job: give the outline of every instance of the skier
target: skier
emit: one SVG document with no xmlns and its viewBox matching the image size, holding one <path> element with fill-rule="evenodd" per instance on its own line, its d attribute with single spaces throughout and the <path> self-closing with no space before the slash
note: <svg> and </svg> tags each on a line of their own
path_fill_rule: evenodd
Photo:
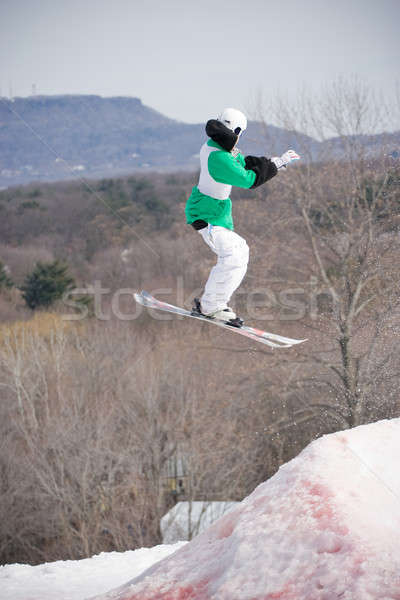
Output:
<svg viewBox="0 0 400 600">
<path fill-rule="evenodd" d="M 186 219 L 200 234 L 205 242 L 218 257 L 217 264 L 211 269 L 201 300 L 196 298 L 193 311 L 213 319 L 221 320 L 240 327 L 243 322 L 228 305 L 230 298 L 241 282 L 247 270 L 249 255 L 249 249 L 245 240 L 233 231 L 232 206 L 230 195 L 232 186 L 250 189 L 260 186 L 276 175 L 279 169 L 285 170 L 287 164 L 300 158 L 296 152 L 289 150 L 280 157 L 271 158 L 250 156 L 244 157 L 236 147 L 238 140 L 247 127 L 247 117 L 235 108 L 226 108 L 217 119 L 210 119 L 206 125 L 206 134 L 210 138 L 200 149 L 200 177 L 186 204 Z"/>
</svg>

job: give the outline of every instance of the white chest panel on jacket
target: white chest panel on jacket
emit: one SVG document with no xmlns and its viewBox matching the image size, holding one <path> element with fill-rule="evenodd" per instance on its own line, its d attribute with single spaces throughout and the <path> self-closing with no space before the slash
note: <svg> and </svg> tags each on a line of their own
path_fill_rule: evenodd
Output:
<svg viewBox="0 0 400 600">
<path fill-rule="evenodd" d="M 220 183 L 214 180 L 209 173 L 208 166 L 208 159 L 211 152 L 218 151 L 218 148 L 209 146 L 205 142 L 200 151 L 200 166 L 201 168 L 198 186 L 199 191 L 204 194 L 219 200 L 224 200 L 230 197 L 232 186 L 228 184 Z"/>
</svg>

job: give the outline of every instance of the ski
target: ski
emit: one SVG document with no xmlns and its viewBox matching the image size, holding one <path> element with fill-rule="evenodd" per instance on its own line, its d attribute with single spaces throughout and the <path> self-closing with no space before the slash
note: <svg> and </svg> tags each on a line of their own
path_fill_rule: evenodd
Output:
<svg viewBox="0 0 400 600">
<path fill-rule="evenodd" d="M 274 348 L 288 348 L 294 345 L 308 341 L 305 339 L 300 340 L 289 338 L 247 326 L 235 327 L 225 322 L 211 319 L 202 315 L 195 314 L 183 308 L 175 306 L 159 300 L 155 298 L 145 291 L 134 294 L 136 302 L 148 308 L 164 311 L 183 316 L 189 317 L 210 323 L 223 328 L 228 329 L 241 335 Z"/>
</svg>

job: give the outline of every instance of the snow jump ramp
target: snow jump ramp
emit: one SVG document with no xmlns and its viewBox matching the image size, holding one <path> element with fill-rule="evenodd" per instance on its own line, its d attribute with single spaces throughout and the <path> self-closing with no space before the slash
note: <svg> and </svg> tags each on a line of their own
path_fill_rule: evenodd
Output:
<svg viewBox="0 0 400 600">
<path fill-rule="evenodd" d="M 97 600 L 400 600 L 400 419 L 387 420 L 324 436 L 310 444 L 297 457 L 281 467 L 272 478 L 257 487 L 253 493 L 189 543 L 123 586 L 104 595 L 96 596 Z"/>
</svg>

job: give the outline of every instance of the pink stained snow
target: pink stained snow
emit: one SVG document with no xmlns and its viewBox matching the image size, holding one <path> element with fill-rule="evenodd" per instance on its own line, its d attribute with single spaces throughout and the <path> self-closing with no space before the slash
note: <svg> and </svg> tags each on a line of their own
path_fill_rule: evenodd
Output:
<svg viewBox="0 0 400 600">
<path fill-rule="evenodd" d="M 274 477 L 257 487 L 253 493 L 192 541 L 123 586 L 102 596 L 95 596 L 99 600 L 400 600 L 400 419 L 392 419 L 325 436 L 313 442 L 297 457 L 281 467 Z"/>
</svg>

